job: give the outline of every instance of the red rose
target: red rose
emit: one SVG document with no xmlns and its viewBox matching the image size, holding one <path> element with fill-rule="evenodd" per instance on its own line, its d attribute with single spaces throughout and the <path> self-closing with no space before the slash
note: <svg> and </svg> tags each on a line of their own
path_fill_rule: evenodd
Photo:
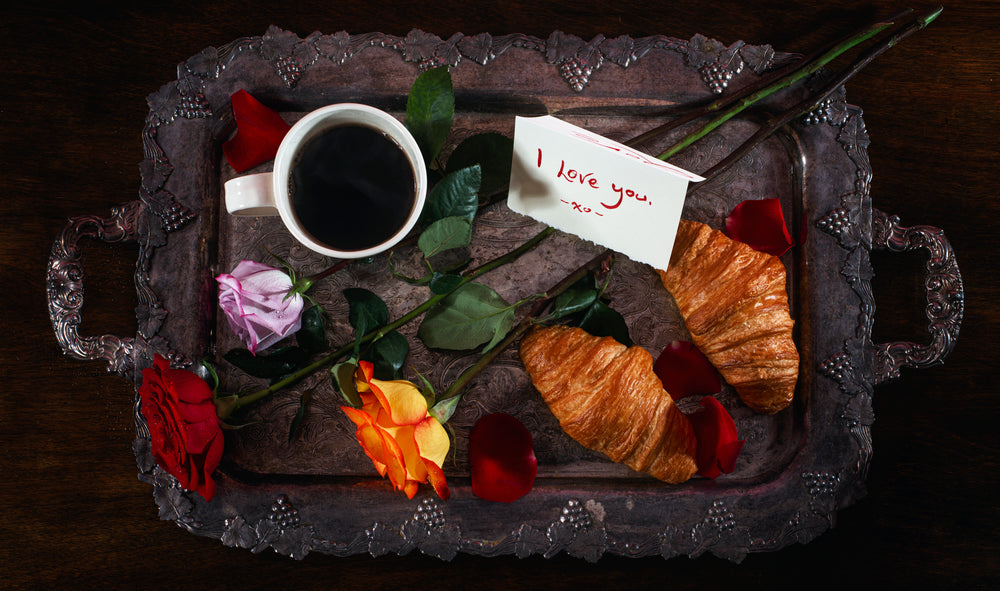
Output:
<svg viewBox="0 0 1000 591">
<path fill-rule="evenodd" d="M 178 479 L 183 488 L 200 493 L 208 502 L 214 497 L 216 485 L 211 476 L 222 458 L 224 441 L 211 390 L 207 383 L 191 371 L 170 368 L 169 362 L 157 354 L 152 367 L 143 370 L 139 393 L 141 400 L 141 411 L 147 422 L 151 436 L 153 456 L 160 467 Z"/>
</svg>

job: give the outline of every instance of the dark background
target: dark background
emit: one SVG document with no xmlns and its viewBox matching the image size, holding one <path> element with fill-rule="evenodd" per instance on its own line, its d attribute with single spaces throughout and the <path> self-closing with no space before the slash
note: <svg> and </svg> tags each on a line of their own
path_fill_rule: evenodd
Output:
<svg viewBox="0 0 1000 591">
<path fill-rule="evenodd" d="M 257 555 L 190 534 L 158 518 L 149 485 L 138 481 L 132 449 L 132 384 L 106 372 L 103 363 L 73 361 L 61 355 L 46 314 L 44 276 L 51 243 L 70 215 L 107 215 L 111 207 L 137 198 L 147 95 L 176 78 L 176 65 L 205 48 L 264 33 L 271 23 L 298 34 L 379 31 L 402 36 L 415 27 L 437 35 L 520 32 L 546 38 L 555 28 L 581 37 L 664 34 L 686 39 L 699 32 L 728 44 L 737 40 L 801 53 L 903 6 L 889 2 L 764 1 L 576 2 L 566 8 L 539 2 L 394 2 L 325 2 L 147 2 L 141 10 L 111 2 L 70 3 L 21 2 L 0 11 L 0 237 L 0 311 L 0 587 L 213 588 L 589 588 L 600 584 L 617 588 L 722 589 L 853 586 L 872 581 L 896 588 L 995 589 L 1000 584 L 995 369 L 998 340 L 996 226 L 1000 188 L 998 179 L 1000 2 L 953 2 L 933 25 L 885 54 L 848 85 L 848 100 L 864 108 L 874 177 L 871 192 L 875 207 L 900 216 L 904 225 L 929 224 L 943 228 L 954 246 L 965 283 L 966 313 L 957 347 L 943 366 L 911 372 L 875 390 L 874 450 L 866 498 L 839 513 L 835 528 L 807 545 L 751 556 L 738 565 L 708 556 L 693 560 L 603 558 L 597 565 L 562 555 L 549 559 L 482 558 L 460 555 L 449 563 L 421 555 L 337 558 L 314 554 L 299 562 L 269 552 Z M 86 243 L 84 261 L 88 279 L 81 334 L 135 334 L 133 273 L 138 247 Z M 926 340 L 919 256 L 876 255 L 876 340 Z"/>
</svg>

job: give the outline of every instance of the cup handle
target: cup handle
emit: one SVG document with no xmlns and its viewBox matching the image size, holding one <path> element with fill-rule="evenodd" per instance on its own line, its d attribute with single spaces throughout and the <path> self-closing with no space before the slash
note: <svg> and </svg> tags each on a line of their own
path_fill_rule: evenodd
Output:
<svg viewBox="0 0 1000 591">
<path fill-rule="evenodd" d="M 273 173 L 256 173 L 235 178 L 225 182 L 225 199 L 227 211 L 232 215 L 247 216 L 278 216 L 279 212 L 276 206 L 273 185 Z"/>
</svg>

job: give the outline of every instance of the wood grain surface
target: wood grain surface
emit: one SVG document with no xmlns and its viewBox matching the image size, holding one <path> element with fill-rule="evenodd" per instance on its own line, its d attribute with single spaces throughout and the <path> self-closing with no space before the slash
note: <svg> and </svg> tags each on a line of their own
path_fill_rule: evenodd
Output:
<svg viewBox="0 0 1000 591">
<path fill-rule="evenodd" d="M 445 38 L 454 33 L 527 33 L 545 38 L 556 29 L 582 37 L 665 34 L 686 39 L 699 32 L 722 41 L 772 45 L 782 51 L 804 52 L 902 6 L 893 2 L 737 1 L 614 2 L 582 1 L 562 5 L 539 2 L 217 2 L 149 3 L 142 9 L 118 2 L 24 2 L 0 10 L 0 184 L 0 270 L 0 368 L 0 588 L 475 588 L 582 589 L 595 587 L 688 589 L 841 588 L 872 582 L 896 588 L 988 589 L 1000 586 L 997 417 L 998 283 L 995 233 L 1000 209 L 1000 103 L 1000 2 L 956 1 L 931 26 L 882 56 L 847 86 L 848 100 L 864 109 L 874 176 L 871 193 L 875 207 L 899 215 L 904 225 L 930 224 L 944 229 L 955 248 L 965 284 L 966 314 L 957 346 L 943 366 L 911 372 L 875 390 L 874 451 L 865 499 L 839 513 L 835 528 L 812 542 L 730 563 L 710 556 L 669 560 L 607 557 L 595 564 L 562 555 L 547 559 L 457 557 L 451 563 L 421 555 L 337 558 L 314 554 L 298 562 L 269 552 L 257 555 L 196 536 L 158 518 L 149 485 L 139 482 L 132 449 L 132 384 L 106 372 L 103 363 L 74 361 L 63 356 L 50 327 L 45 301 L 45 270 L 52 241 L 71 215 L 107 215 L 111 207 L 137 198 L 147 95 L 177 77 L 176 66 L 205 48 L 265 32 L 271 23 L 299 34 L 380 31 L 401 36 L 415 27 Z M 88 278 L 81 333 L 135 335 L 134 246 L 85 243 L 84 264 Z M 920 256 L 876 255 L 873 287 L 877 302 L 875 340 L 926 340 Z"/>
</svg>

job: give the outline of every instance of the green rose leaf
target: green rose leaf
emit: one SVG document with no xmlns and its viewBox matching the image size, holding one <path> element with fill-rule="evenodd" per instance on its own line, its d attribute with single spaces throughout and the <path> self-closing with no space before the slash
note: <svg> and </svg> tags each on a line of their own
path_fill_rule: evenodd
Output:
<svg viewBox="0 0 1000 591">
<path fill-rule="evenodd" d="M 454 114 L 454 91 L 451 77 L 447 67 L 440 67 L 422 72 L 416 79 L 410 89 L 406 106 L 405 126 L 410 131 L 420 148 L 426 163 L 430 164 L 440 152 L 450 131 Z"/>
<path fill-rule="evenodd" d="M 309 405 L 312 399 L 315 388 L 312 388 L 303 393 L 300 398 L 300 404 L 296 414 L 293 419 L 290 426 L 288 440 L 293 441 L 299 434 L 307 414 Z"/>
<path fill-rule="evenodd" d="M 432 292 L 436 295 L 443 295 L 449 293 L 459 287 L 463 281 L 463 277 L 457 274 L 434 272 L 429 282 L 429 286 Z"/>
<path fill-rule="evenodd" d="M 609 336 L 630 347 L 633 343 L 629 335 L 628 327 L 622 315 L 598 299 L 584 313 L 577 325 L 593 335 L 601 337 Z"/>
<path fill-rule="evenodd" d="M 330 370 L 331 378 L 334 389 L 339 392 L 345 401 L 354 408 L 360 408 L 363 404 L 355 385 L 354 376 L 357 366 L 357 361 L 352 359 L 335 365 Z"/>
<path fill-rule="evenodd" d="M 448 217 L 458 216 L 467 218 L 471 221 L 478 210 L 479 201 L 478 196 L 481 184 L 481 171 L 479 165 L 474 165 L 450 173 L 434 186 L 427 196 L 424 210 L 421 216 L 421 224 L 427 226 L 438 220 Z"/>
<path fill-rule="evenodd" d="M 304 312 L 301 318 L 301 328 L 296 334 L 296 338 L 297 344 L 310 354 L 314 354 L 325 350 L 327 347 L 325 331 L 326 323 L 323 309 L 317 305 L 313 305 Z"/>
<path fill-rule="evenodd" d="M 467 283 L 442 300 L 427 313 L 418 331 L 418 335 L 428 347 L 441 349 L 456 350 L 472 349 L 484 343 L 488 343 L 485 349 L 491 348 L 504 338 L 515 322 L 515 309 L 493 290 L 485 285 L 477 283 Z"/>
<path fill-rule="evenodd" d="M 439 253 L 456 248 L 461 248 L 470 245 L 472 234 L 472 224 L 468 219 L 461 217 L 448 217 L 436 221 L 422 232 L 418 240 L 418 246 L 428 259 Z"/>
<path fill-rule="evenodd" d="M 363 358 L 373 363 L 373 373 L 375 378 L 383 380 L 395 380 L 401 377 L 402 370 L 409 352 L 409 344 L 406 338 L 400 333 L 396 331 L 391 331 L 376 341 Z"/>
<path fill-rule="evenodd" d="M 479 165 L 481 172 L 481 184 L 479 192 L 485 194 L 496 191 L 508 184 L 510 178 L 513 146 L 513 140 L 499 133 L 483 133 L 469 137 L 460 143 L 449 157 L 445 171 L 450 173 L 474 165 Z"/>
<path fill-rule="evenodd" d="M 371 291 L 363 288 L 348 288 L 343 291 L 349 305 L 349 321 L 355 332 L 355 355 L 360 349 L 360 339 L 366 334 L 387 324 L 390 320 L 388 309 L 384 301 Z"/>
<path fill-rule="evenodd" d="M 588 309 L 598 300 L 599 294 L 595 287 L 592 276 L 588 275 L 576 283 L 556 298 L 553 303 L 553 308 L 550 319 L 556 319 L 581 312 Z"/>
<path fill-rule="evenodd" d="M 309 355 L 303 348 L 295 346 L 290 346 L 273 350 L 267 355 L 261 354 L 255 355 L 245 348 L 232 349 L 223 355 L 224 359 L 239 369 L 252 376 L 260 378 L 276 379 L 289 374 L 303 367 L 308 363 Z"/>
</svg>

